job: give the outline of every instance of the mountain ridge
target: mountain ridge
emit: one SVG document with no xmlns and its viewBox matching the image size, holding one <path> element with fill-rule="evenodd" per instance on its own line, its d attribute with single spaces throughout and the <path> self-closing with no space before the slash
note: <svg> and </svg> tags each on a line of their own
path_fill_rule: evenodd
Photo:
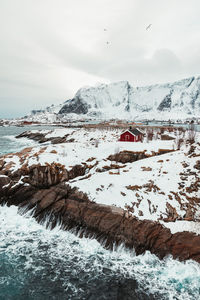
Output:
<svg viewBox="0 0 200 300">
<path fill-rule="evenodd" d="M 108 84 L 103 84 L 93 87 L 84 87 L 79 89 L 73 98 L 66 101 L 62 105 L 50 107 L 45 110 L 43 114 L 51 113 L 56 114 L 59 119 L 70 117 L 79 118 L 88 118 L 111 119 L 115 118 L 120 119 L 161 119 L 165 120 L 172 119 L 183 119 L 195 117 L 200 117 L 200 76 L 194 77 L 195 76 L 169 83 L 151 85 L 140 87 L 134 87 L 127 81 L 121 81 Z"/>
</svg>

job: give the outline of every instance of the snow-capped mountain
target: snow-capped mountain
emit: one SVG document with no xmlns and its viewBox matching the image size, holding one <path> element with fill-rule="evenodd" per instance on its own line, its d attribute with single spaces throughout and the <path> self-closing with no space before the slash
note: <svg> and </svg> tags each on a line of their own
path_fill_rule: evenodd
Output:
<svg viewBox="0 0 200 300">
<path fill-rule="evenodd" d="M 43 109 L 39 110 L 33 110 L 32 109 L 31 114 L 34 115 L 42 113 L 55 113 L 57 114 L 60 110 L 64 104 L 63 103 L 61 104 L 56 105 L 52 104 L 51 106 L 46 107 L 46 109 L 42 110 Z"/>
<path fill-rule="evenodd" d="M 108 84 L 104 84 L 94 87 L 85 87 L 78 90 L 73 99 L 67 100 L 62 105 L 48 107 L 46 110 L 38 112 L 33 110 L 32 117 L 34 119 L 39 115 L 51 120 L 71 118 L 71 117 L 75 119 L 80 118 L 89 118 L 94 117 L 102 119 L 110 119 L 114 118 L 123 119 L 133 119 L 137 120 L 144 119 L 161 119 L 165 120 L 172 119 L 183 119 L 196 117 L 200 117 L 200 77 L 192 77 L 172 83 L 162 84 L 158 84 L 150 86 L 140 87 L 133 87 L 126 81 Z"/>
<path fill-rule="evenodd" d="M 191 77 L 193 78 L 184 79 L 173 83 L 161 84 L 143 87 L 133 87 L 126 81 L 116 83 L 112 83 L 107 85 L 103 84 L 97 87 L 81 88 L 72 100 L 66 101 L 66 103 L 59 112 L 59 114 L 66 114 L 70 113 L 83 114 L 87 114 L 87 116 L 96 116 L 106 118 L 162 118 L 166 119 L 173 118 L 185 118 L 195 116 L 200 116 L 200 77 Z"/>
<path fill-rule="evenodd" d="M 30 115 L 26 116 L 26 120 L 34 122 L 45 123 L 53 123 L 58 121 L 61 119 L 59 114 L 58 114 L 61 109 L 66 102 L 66 100 L 64 103 L 56 105 L 52 104 L 52 105 L 47 107 L 44 109 L 36 110 L 32 110 Z"/>
</svg>

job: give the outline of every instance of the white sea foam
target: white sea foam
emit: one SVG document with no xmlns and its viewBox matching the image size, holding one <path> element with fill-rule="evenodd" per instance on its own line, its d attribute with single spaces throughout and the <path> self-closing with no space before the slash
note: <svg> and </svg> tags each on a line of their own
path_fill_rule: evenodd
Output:
<svg viewBox="0 0 200 300">
<path fill-rule="evenodd" d="M 24 138 L 16 139 L 17 138 L 13 135 L 6 135 L 0 137 L 0 155 L 2 155 L 8 153 L 21 151 L 24 148 L 29 147 L 33 147 L 37 145 L 38 143 L 32 140 L 26 139 L 28 138 Z"/>
<path fill-rule="evenodd" d="M 66 293 L 73 296 L 78 295 L 84 299 L 85 287 L 89 288 L 89 281 L 96 280 L 114 277 L 114 278 L 135 279 L 139 282 L 139 289 L 148 293 L 159 294 L 164 299 L 196 299 L 199 297 L 200 283 L 200 267 L 198 263 L 192 261 L 182 262 L 177 261 L 169 257 L 162 261 L 155 256 L 147 252 L 143 255 L 135 256 L 134 251 L 127 250 L 122 245 L 113 251 L 105 250 L 95 239 L 91 240 L 86 238 L 80 239 L 70 232 L 62 231 L 59 225 L 51 231 L 40 225 L 32 218 L 30 212 L 23 216 L 19 215 L 15 206 L 10 207 L 4 206 L 0 208 L 0 255 L 5 254 L 15 264 L 17 269 L 23 268 L 21 274 L 28 272 L 42 276 L 49 276 L 52 282 L 60 281 Z M 10 278 L 1 278 L 0 286 L 9 282 Z M 23 267 L 21 264 L 19 259 L 23 260 Z M 85 279 L 86 286 L 82 285 Z"/>
<path fill-rule="evenodd" d="M 28 139 L 24 137 L 23 137 L 19 139 L 18 139 L 13 135 L 6 135 L 1 137 L 2 139 L 6 139 L 13 143 L 14 144 L 22 147 L 23 146 L 33 146 L 39 144 L 33 140 Z"/>
</svg>

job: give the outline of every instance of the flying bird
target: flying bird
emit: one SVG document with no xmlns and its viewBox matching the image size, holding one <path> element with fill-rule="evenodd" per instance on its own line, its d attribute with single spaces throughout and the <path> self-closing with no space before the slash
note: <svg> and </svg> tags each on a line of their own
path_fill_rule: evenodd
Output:
<svg viewBox="0 0 200 300">
<path fill-rule="evenodd" d="M 104 31 L 107 31 L 107 29 L 104 29 Z"/>
<path fill-rule="evenodd" d="M 150 28 L 152 25 L 153 24 L 149 24 L 146 28 L 146 30 L 150 29 Z"/>
</svg>

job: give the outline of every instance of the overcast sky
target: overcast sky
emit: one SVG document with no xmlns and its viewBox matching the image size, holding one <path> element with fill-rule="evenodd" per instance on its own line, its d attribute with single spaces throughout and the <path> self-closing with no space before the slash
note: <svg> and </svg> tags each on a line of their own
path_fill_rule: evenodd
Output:
<svg viewBox="0 0 200 300">
<path fill-rule="evenodd" d="M 140 86 L 177 80 L 192 76 L 200 75 L 200 0 L 194 0 L 44 0 L 0 0 L 0 117 L 8 117 L 23 116 L 31 110 L 43 108 L 52 103 L 61 103 L 67 99 L 72 98 L 79 88 L 86 85 L 94 85 L 103 82 L 107 83 L 115 81 L 127 80 L 134 86 Z M 147 31 L 146 28 L 149 24 L 153 24 Z"/>
</svg>

